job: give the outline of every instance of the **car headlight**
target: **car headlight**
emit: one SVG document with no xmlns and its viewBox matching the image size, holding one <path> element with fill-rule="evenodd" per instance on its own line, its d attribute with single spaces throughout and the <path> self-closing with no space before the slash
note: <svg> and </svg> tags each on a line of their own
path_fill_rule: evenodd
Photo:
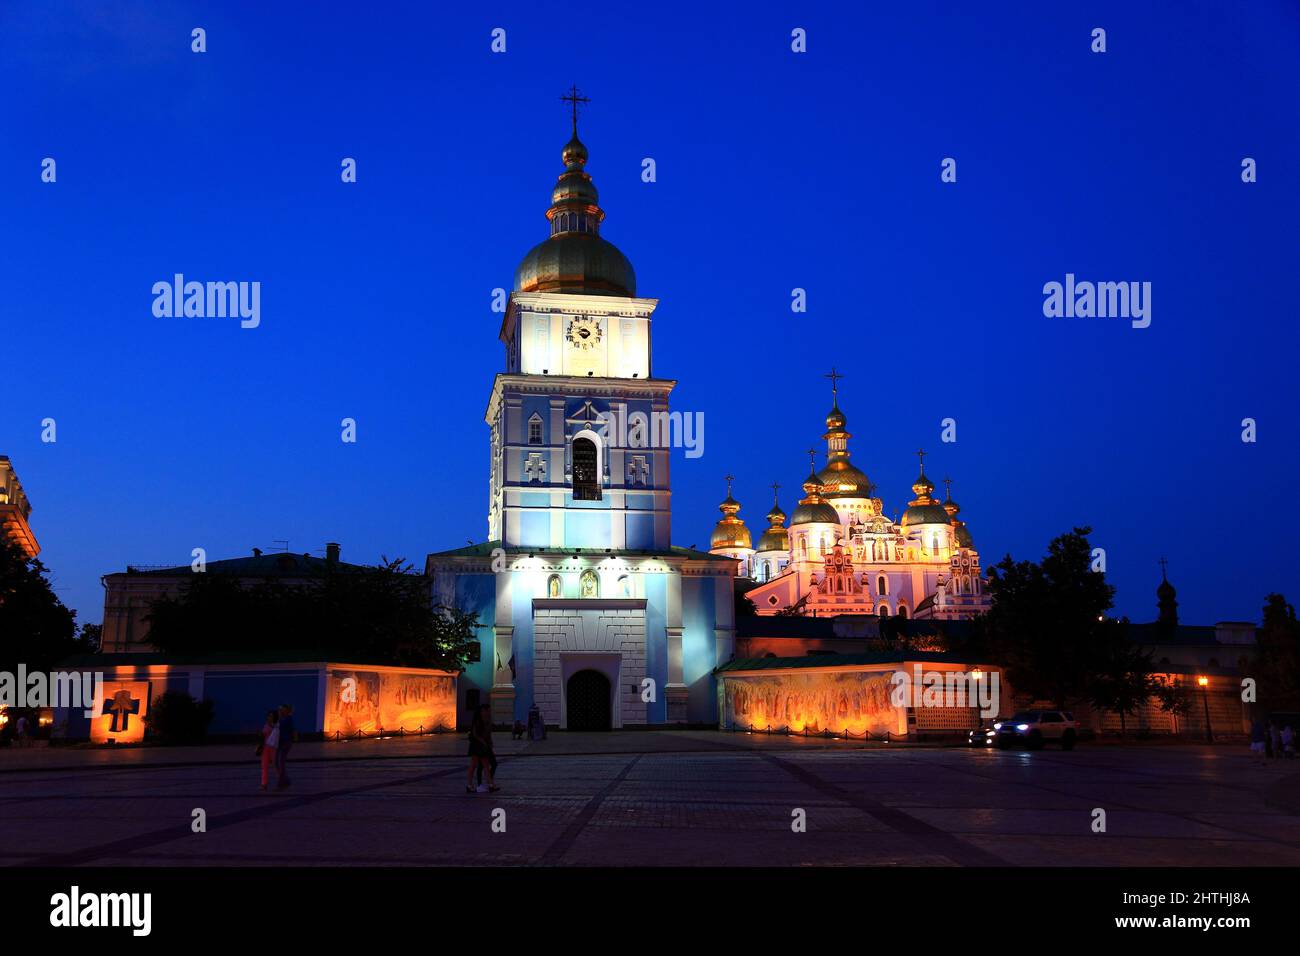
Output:
<svg viewBox="0 0 1300 956">
<path fill-rule="evenodd" d="M 1018 724 L 1016 729 L 1022 731 L 1028 730 L 1029 726 L 1028 724 Z"/>
<path fill-rule="evenodd" d="M 1002 728 L 1003 724 L 999 722 L 993 725 L 994 730 L 999 730 Z"/>
</svg>

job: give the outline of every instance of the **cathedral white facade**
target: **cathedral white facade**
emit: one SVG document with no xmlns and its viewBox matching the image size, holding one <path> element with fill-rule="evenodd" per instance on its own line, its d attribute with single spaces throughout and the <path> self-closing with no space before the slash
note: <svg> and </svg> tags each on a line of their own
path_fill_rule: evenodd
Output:
<svg viewBox="0 0 1300 956">
<path fill-rule="evenodd" d="M 778 500 L 766 516 L 769 524 L 755 547 L 730 490 L 719 508 L 724 514 L 711 535 L 711 553 L 733 559 L 737 575 L 754 583 L 745 594 L 760 615 L 791 614 L 818 616 L 865 614 L 947 620 L 972 618 L 989 607 L 978 551 L 949 491 L 942 503 L 933 496 L 934 486 L 925 473 L 923 451 L 920 474 L 912 486 L 913 498 L 897 522 L 887 517 L 870 479 L 850 461 L 848 425 L 835 394 L 826 421 L 827 458 L 821 472 L 816 470 L 815 453 L 810 451 L 811 469 L 788 525 Z"/>
<path fill-rule="evenodd" d="M 499 336 L 504 348 L 504 368 L 493 380 L 485 417 L 489 433 L 487 541 L 427 557 L 434 602 L 474 612 L 483 631 L 483 654 L 461 676 L 462 709 L 490 701 L 496 722 L 524 720 L 535 705 L 546 723 L 570 729 L 606 729 L 638 724 L 717 723 L 717 696 L 713 669 L 731 658 L 734 646 L 734 571 L 732 561 L 670 544 L 669 448 L 636 436 L 629 442 L 624 423 L 664 416 L 675 381 L 654 377 L 651 359 L 651 323 L 657 299 L 637 297 L 635 271 L 621 252 L 599 234 L 604 215 L 586 165 L 589 153 L 577 136 L 575 115 L 573 136 L 562 152 L 563 166 L 546 213 L 551 234 L 528 253 L 519 266 Z"/>
</svg>

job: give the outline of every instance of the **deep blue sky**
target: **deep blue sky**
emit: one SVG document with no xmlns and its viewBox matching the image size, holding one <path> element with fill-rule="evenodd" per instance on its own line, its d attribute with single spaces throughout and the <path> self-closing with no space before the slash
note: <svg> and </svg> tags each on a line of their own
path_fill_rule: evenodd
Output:
<svg viewBox="0 0 1300 956">
<path fill-rule="evenodd" d="M 761 528 L 775 479 L 788 512 L 830 400 L 824 373 L 839 365 L 855 460 L 880 486 L 891 515 L 904 508 L 922 445 L 932 479 L 948 474 L 984 558 L 1039 557 L 1051 536 L 1083 523 L 1106 550 L 1120 613 L 1151 620 L 1163 554 L 1188 623 L 1256 618 L 1268 590 L 1300 598 L 1292 556 L 1297 526 L 1296 266 L 1300 195 L 1300 9 L 1293 2 L 830 4 L 742 4 L 714 14 L 700 4 L 85 3 L 3 0 L 0 7 L 0 277 L 5 383 L 0 437 L 34 503 L 33 524 L 64 600 L 90 622 L 102 617 L 101 575 L 134 563 L 186 563 L 197 545 L 216 560 L 287 539 L 297 552 L 341 541 L 345 559 L 411 558 L 485 537 L 488 460 L 483 408 L 503 358 L 489 296 L 547 230 L 543 214 L 569 128 L 559 96 L 574 81 L 593 98 L 580 123 L 607 216 L 604 232 L 636 265 L 640 294 L 656 297 L 654 373 L 679 380 L 673 406 L 706 414 L 705 457 L 673 460 L 675 543 L 706 545 L 729 469 L 751 527 Z M 1041 286 L 1069 271 L 1083 278 L 1153 282 L 1153 325 L 1139 331 L 1122 321 L 1043 318 Z M 178 271 L 196 279 L 262 281 L 262 325 L 152 317 L 150 286 Z M 358 158 L 359 184 L 339 183 L 341 157 Z M 359 420 L 359 444 L 339 442 L 343 416 Z M 958 184 L 940 184 L 939 161 L 958 159 Z M 939 421 L 957 418 L 958 443 L 940 445 Z M 189 52 L 192 27 L 207 28 L 209 53 Z M 809 53 L 790 53 L 789 31 L 808 29 Z M 1260 182 L 1241 184 L 1242 157 L 1258 159 Z M 806 317 L 788 308 L 794 286 L 809 290 Z M 1108 53 L 1089 52 L 1092 27 L 1108 29 Z M 57 158 L 58 184 L 38 180 L 44 156 Z M 1259 420 L 1258 444 L 1239 440 L 1244 416 Z M 42 418 L 58 420 L 58 443 L 40 443 Z M 495 26 L 507 29 L 507 54 L 488 51 Z M 645 156 L 657 159 L 658 183 L 639 181 Z"/>
</svg>

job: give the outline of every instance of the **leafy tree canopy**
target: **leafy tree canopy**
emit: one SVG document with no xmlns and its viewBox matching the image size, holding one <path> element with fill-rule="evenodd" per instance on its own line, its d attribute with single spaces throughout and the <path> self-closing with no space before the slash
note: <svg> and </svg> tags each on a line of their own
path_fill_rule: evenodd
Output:
<svg viewBox="0 0 1300 956">
<path fill-rule="evenodd" d="M 38 558 L 30 558 L 8 536 L 0 534 L 0 670 L 15 672 L 19 663 L 25 664 L 29 672 L 50 670 L 57 661 L 84 649 L 77 639 L 75 612 L 66 607 L 52 590 L 47 569 Z"/>
<path fill-rule="evenodd" d="M 360 570 L 332 571 L 302 583 L 288 584 L 275 578 L 249 585 L 232 576 L 209 572 L 195 573 L 181 595 L 154 601 L 148 616 L 150 643 L 163 652 L 184 656 L 245 651 L 324 651 L 348 662 L 461 669 L 476 642 L 477 620 L 471 613 L 431 604 L 428 580 L 400 558 Z"/>
</svg>

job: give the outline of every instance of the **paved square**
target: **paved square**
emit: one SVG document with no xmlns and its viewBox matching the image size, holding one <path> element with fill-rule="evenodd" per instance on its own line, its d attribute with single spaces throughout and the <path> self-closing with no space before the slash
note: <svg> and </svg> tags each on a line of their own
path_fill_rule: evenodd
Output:
<svg viewBox="0 0 1300 956">
<path fill-rule="evenodd" d="M 499 794 L 465 794 L 464 741 L 457 737 L 299 745 L 290 791 L 261 794 L 249 746 L 120 752 L 51 750 L 0 753 L 0 865 L 184 866 L 193 865 L 865 865 L 1300 866 L 1300 762 L 1256 762 L 1238 746 L 1083 746 L 1072 753 L 889 747 L 700 732 L 658 732 L 602 735 L 556 735 L 539 744 L 500 740 Z M 1093 808 L 1106 810 L 1107 832 L 1091 832 Z M 193 809 L 206 811 L 207 833 L 191 832 Z M 792 832 L 793 810 L 806 811 L 807 831 Z M 492 830 L 496 809 L 505 813 L 505 833 Z"/>
</svg>

